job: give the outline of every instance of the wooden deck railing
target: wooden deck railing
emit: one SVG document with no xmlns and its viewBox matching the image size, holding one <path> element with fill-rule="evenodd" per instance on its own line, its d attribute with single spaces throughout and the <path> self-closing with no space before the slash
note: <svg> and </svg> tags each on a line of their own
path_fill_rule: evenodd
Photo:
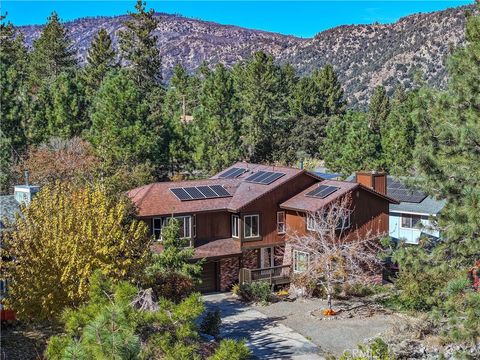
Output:
<svg viewBox="0 0 480 360">
<path fill-rule="evenodd" d="M 255 281 L 266 281 L 274 285 L 290 283 L 291 265 L 282 265 L 268 268 L 249 269 L 245 268 L 240 269 L 239 278 L 239 283 L 251 283 Z"/>
</svg>

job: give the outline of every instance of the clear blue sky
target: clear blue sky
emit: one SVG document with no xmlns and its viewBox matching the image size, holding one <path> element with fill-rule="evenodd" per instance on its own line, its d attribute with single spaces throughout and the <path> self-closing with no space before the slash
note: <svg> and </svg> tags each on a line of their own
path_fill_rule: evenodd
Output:
<svg viewBox="0 0 480 360">
<path fill-rule="evenodd" d="M 155 1 L 149 0 L 146 4 L 159 12 L 175 13 L 190 17 L 213 21 L 223 24 L 227 24 L 288 34 L 305 37 L 311 37 L 320 31 L 340 25 L 378 22 L 383 23 L 394 22 L 403 16 L 419 12 L 428 12 L 473 3 L 473 0 L 460 0 L 450 1 L 444 0 L 428 1 L 424 0 L 406 1 L 385 0 L 381 1 L 345 1 L 341 0 L 333 1 L 185 1 L 171 0 Z M 16 25 L 37 24 L 42 24 L 54 9 L 64 21 L 81 17 L 92 16 L 105 16 L 123 14 L 132 9 L 136 1 L 86 1 L 64 0 L 41 1 L 1 0 L 0 6 L 2 14 L 8 11 L 8 19 Z"/>
</svg>

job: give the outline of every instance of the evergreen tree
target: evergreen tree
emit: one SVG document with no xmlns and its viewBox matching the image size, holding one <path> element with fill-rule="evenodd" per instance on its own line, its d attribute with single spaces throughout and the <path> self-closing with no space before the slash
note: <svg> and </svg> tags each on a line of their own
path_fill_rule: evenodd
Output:
<svg viewBox="0 0 480 360">
<path fill-rule="evenodd" d="M 133 165 L 149 160 L 155 145 L 155 139 L 150 129 L 146 126 L 147 108 L 140 91 L 124 70 L 109 73 L 102 83 L 96 95 L 91 114 L 92 127 L 89 138 L 98 156 L 102 158 L 106 166 L 116 164 L 126 164 Z"/>
<path fill-rule="evenodd" d="M 12 167 L 18 156 L 26 149 L 25 121 L 27 110 L 27 97 L 25 84 L 27 75 L 27 54 L 26 49 L 23 43 L 23 36 L 16 32 L 12 24 L 4 22 L 5 17 L 0 16 L 0 159 L 0 193 L 5 193 L 9 190 L 13 177 Z"/>
<path fill-rule="evenodd" d="M 312 77 L 319 88 L 323 102 L 324 113 L 329 116 L 343 114 L 346 108 L 346 103 L 343 97 L 344 94 L 333 67 L 329 63 L 319 71 L 318 70 L 313 72 Z"/>
<path fill-rule="evenodd" d="M 161 80 L 161 60 L 157 46 L 157 37 L 152 34 L 157 28 L 158 22 L 154 15 L 154 9 L 146 11 L 146 3 L 141 0 L 138 0 L 135 7 L 136 13 L 130 13 L 130 19 L 125 22 L 126 29 L 120 33 L 120 44 L 121 56 L 127 62 L 132 78 L 137 86 L 144 92 L 148 92 L 153 87 L 159 84 Z"/>
<path fill-rule="evenodd" d="M 86 107 L 83 91 L 78 80 L 67 73 L 61 73 L 56 78 L 50 88 L 50 102 L 46 108 L 45 116 L 48 128 L 46 130 L 49 137 L 59 137 L 65 139 L 80 135 L 82 131 L 88 129 L 88 124 L 85 113 Z"/>
<path fill-rule="evenodd" d="M 373 94 L 370 100 L 368 110 L 368 123 L 371 130 L 378 134 L 380 133 L 380 129 L 387 118 L 390 112 L 390 100 L 386 92 L 386 89 L 382 86 L 377 86 L 374 90 Z"/>
<path fill-rule="evenodd" d="M 198 106 L 199 86 L 199 79 L 194 76 L 188 75 L 185 68 L 177 64 L 174 68 L 172 77 L 170 81 L 170 86 L 166 94 L 164 103 L 163 116 L 166 122 L 168 122 L 170 130 L 169 148 L 170 168 L 172 172 L 182 170 L 189 170 L 193 168 L 193 154 L 195 145 L 193 144 L 194 124 L 190 118 Z"/>
<path fill-rule="evenodd" d="M 396 88 L 396 90 L 392 104 L 392 109 L 385 121 L 381 125 L 380 131 L 381 137 L 382 159 L 385 170 L 392 174 L 399 175 L 407 175 L 413 166 L 413 152 L 415 145 L 416 128 L 414 124 L 412 113 L 414 109 L 414 98 L 417 92 L 406 93 L 403 87 Z"/>
<path fill-rule="evenodd" d="M 467 21 L 466 34 L 467 46 L 456 51 L 447 64 L 451 76 L 448 91 L 431 96 L 429 111 L 417 115 L 419 130 L 419 136 L 415 153 L 418 168 L 426 179 L 426 188 L 435 190 L 436 196 L 449 198 L 449 202 L 441 217 L 445 230 L 444 234 L 446 241 L 440 248 L 447 247 L 450 256 L 455 255 L 454 262 L 449 261 L 452 266 L 461 264 L 465 266 L 477 259 L 480 252 L 480 213 L 477 208 L 480 201 L 480 187 L 477 176 L 480 172 L 480 154 L 477 147 L 480 142 L 480 104 L 478 84 L 480 83 L 480 70 L 476 63 L 480 52 L 480 16 L 472 16 Z"/>
<path fill-rule="evenodd" d="M 200 100 L 201 104 L 200 109 L 195 115 L 195 121 L 197 125 L 195 140 L 196 146 L 196 160 L 200 168 L 204 169 L 210 172 L 217 172 L 239 159 L 240 155 L 239 142 L 239 130 L 240 126 L 238 116 L 237 102 L 232 77 L 228 71 L 223 65 L 219 64 L 214 70 L 207 75 L 203 85 Z"/>
<path fill-rule="evenodd" d="M 117 67 L 116 54 L 112 45 L 112 41 L 110 36 L 106 30 L 102 27 L 98 32 L 92 41 L 87 55 L 87 63 L 83 72 L 83 76 L 86 87 L 86 95 L 91 98 L 98 89 L 104 77 L 106 76 L 107 72 Z"/>
<path fill-rule="evenodd" d="M 322 153 L 327 167 L 332 170 L 340 172 L 346 175 L 350 174 L 355 171 L 364 170 L 375 170 L 378 166 L 378 155 L 377 151 L 379 140 L 378 136 L 369 128 L 367 118 L 365 114 L 360 112 L 347 112 L 344 116 L 340 117 L 332 118 L 329 122 L 326 129 L 326 138 L 322 147 Z"/>
<path fill-rule="evenodd" d="M 63 72 L 74 69 L 76 65 L 75 53 L 66 30 L 61 23 L 57 13 L 53 12 L 49 18 L 47 23 L 43 29 L 40 36 L 33 44 L 33 48 L 30 59 L 30 79 L 31 83 L 34 88 L 38 87 L 43 81 L 50 81 Z"/>
<path fill-rule="evenodd" d="M 442 211 L 438 224 L 442 232 L 442 240 L 432 249 L 429 239 L 424 239 L 420 248 L 401 248 L 395 252 L 394 258 L 399 264 L 401 269 L 398 286 L 406 295 L 399 298 L 407 308 L 435 309 L 435 317 L 448 317 L 450 326 L 448 330 L 452 340 L 468 340 L 477 344 L 480 336 L 480 293 L 472 291 L 472 285 L 466 275 L 468 270 L 478 259 L 480 252 L 480 214 L 478 210 L 480 201 L 480 184 L 477 177 L 480 172 L 480 100 L 479 96 L 480 70 L 478 59 L 480 55 L 480 16 L 472 16 L 467 19 L 466 34 L 467 46 L 457 50 L 449 60 L 448 67 L 450 78 L 448 89 L 442 93 L 420 88 L 415 105 L 414 116 L 419 128 L 415 151 L 415 165 L 425 190 L 435 197 L 448 198 L 448 203 Z M 415 289 L 420 289 L 420 296 Z M 410 299 L 407 294 L 413 295 Z"/>
<path fill-rule="evenodd" d="M 236 88 L 240 98 L 240 106 L 243 110 L 243 114 L 241 134 L 241 140 L 244 152 L 249 161 L 256 162 L 268 162 L 272 160 L 275 143 L 275 134 L 277 130 L 277 122 L 280 115 L 283 95 L 280 90 L 281 86 L 281 77 L 279 68 L 274 63 L 273 57 L 262 52 L 258 52 L 253 55 L 252 59 L 242 66 L 236 68 Z"/>
</svg>

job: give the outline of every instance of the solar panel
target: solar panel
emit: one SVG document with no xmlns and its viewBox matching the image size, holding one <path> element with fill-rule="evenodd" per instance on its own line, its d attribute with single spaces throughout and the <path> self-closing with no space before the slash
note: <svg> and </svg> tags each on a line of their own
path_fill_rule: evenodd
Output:
<svg viewBox="0 0 480 360">
<path fill-rule="evenodd" d="M 220 185 L 211 185 L 210 188 L 219 195 L 217 196 L 220 197 L 227 197 L 231 195 L 226 191 L 224 187 Z"/>
<path fill-rule="evenodd" d="M 285 173 L 275 172 L 263 171 L 259 171 L 245 179 L 245 181 L 253 183 L 264 184 L 262 185 L 267 185 L 272 183 L 280 178 L 285 175 Z"/>
<path fill-rule="evenodd" d="M 315 189 L 306 194 L 305 195 L 305 196 L 312 197 L 320 198 L 322 199 L 328 196 L 338 190 L 339 188 L 337 187 L 325 185 L 320 185 Z"/>
<path fill-rule="evenodd" d="M 174 188 L 170 189 L 175 196 L 181 201 L 190 200 L 192 199 L 190 195 L 182 188 Z"/>
<path fill-rule="evenodd" d="M 190 187 L 178 188 L 171 188 L 170 190 L 178 199 L 182 201 L 195 200 L 207 199 L 227 197 L 232 196 L 228 192 L 223 186 L 219 185 L 213 185 L 209 186 L 205 185 L 205 186 Z"/>
<path fill-rule="evenodd" d="M 242 174 L 246 171 L 246 170 L 247 169 L 234 167 L 234 168 L 229 169 L 218 176 L 219 178 L 223 178 L 230 179 L 236 178 Z"/>
<path fill-rule="evenodd" d="M 392 178 L 388 178 L 387 183 L 387 195 L 401 202 L 405 202 L 418 203 L 424 200 L 427 196 L 426 194 L 419 190 L 409 187 L 405 185 L 400 181 Z"/>
<path fill-rule="evenodd" d="M 280 178 L 286 174 L 284 173 L 271 173 L 267 178 L 263 179 L 262 183 L 267 185 L 271 183 L 272 183 Z"/>
<path fill-rule="evenodd" d="M 264 171 L 259 171 L 255 173 L 246 178 L 245 181 L 252 182 L 256 182 L 257 178 L 261 177 L 262 176 L 267 172 Z"/>
<path fill-rule="evenodd" d="M 206 197 L 195 187 L 187 187 L 183 189 L 193 198 L 191 199 L 202 199 Z"/>
<path fill-rule="evenodd" d="M 212 198 L 217 197 L 217 194 L 208 186 L 198 186 L 197 189 L 204 194 L 206 198 Z"/>
</svg>

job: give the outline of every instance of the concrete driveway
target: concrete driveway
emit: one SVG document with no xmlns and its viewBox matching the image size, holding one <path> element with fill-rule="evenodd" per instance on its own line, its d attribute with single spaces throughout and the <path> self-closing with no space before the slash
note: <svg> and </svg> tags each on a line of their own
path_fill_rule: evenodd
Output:
<svg viewBox="0 0 480 360">
<path fill-rule="evenodd" d="M 231 297 L 230 293 L 222 293 L 220 294 L 213 294 L 204 296 L 205 303 L 207 310 L 219 308 L 222 320 L 221 333 L 221 337 L 226 338 L 241 339 L 245 339 L 252 352 L 255 359 L 273 359 L 314 360 L 325 359 L 319 355 L 320 348 L 300 334 L 294 331 L 290 328 L 280 323 L 282 318 L 269 317 Z"/>
</svg>

